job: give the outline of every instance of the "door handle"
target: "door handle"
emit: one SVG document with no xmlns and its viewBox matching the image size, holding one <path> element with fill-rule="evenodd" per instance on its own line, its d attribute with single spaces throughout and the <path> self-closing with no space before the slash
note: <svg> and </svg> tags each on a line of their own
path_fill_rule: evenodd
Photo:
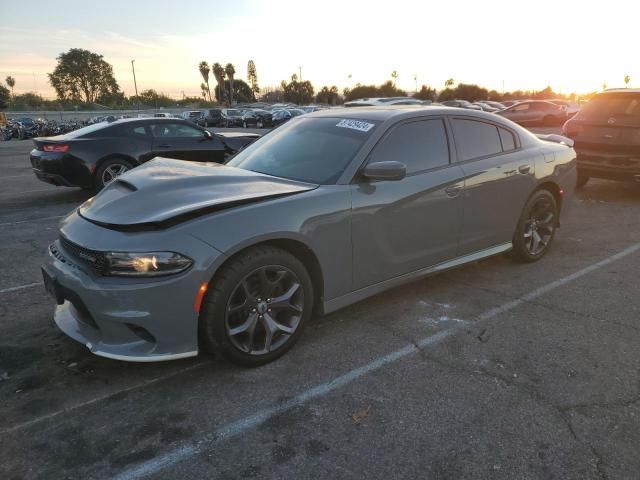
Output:
<svg viewBox="0 0 640 480">
<path fill-rule="evenodd" d="M 518 171 L 522 174 L 526 174 L 530 173 L 531 169 L 531 165 L 527 164 L 528 165 L 522 165 L 518 167 Z"/>
<path fill-rule="evenodd" d="M 169 148 L 173 146 L 170 144 L 161 144 L 160 143 L 159 148 Z"/>
<path fill-rule="evenodd" d="M 449 197 L 454 198 L 452 197 L 457 197 L 462 189 L 461 185 L 456 184 L 448 187 L 445 190 L 446 195 Z"/>
</svg>

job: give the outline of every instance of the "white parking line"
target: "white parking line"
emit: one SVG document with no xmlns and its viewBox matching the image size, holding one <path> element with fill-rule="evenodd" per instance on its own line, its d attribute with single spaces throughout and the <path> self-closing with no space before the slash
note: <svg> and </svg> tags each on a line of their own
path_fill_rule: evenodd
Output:
<svg viewBox="0 0 640 480">
<path fill-rule="evenodd" d="M 262 410 L 220 427 L 199 441 L 181 446 L 155 458 L 123 471 L 112 478 L 116 480 L 130 480 L 142 478 L 155 473 L 197 454 L 204 448 L 254 429 L 275 416 L 300 406 L 309 401 L 323 396 L 362 377 L 367 374 L 413 354 L 424 348 L 434 345 L 463 329 L 469 322 L 464 322 L 455 327 L 437 333 L 389 354 L 379 357 L 364 365 L 348 372 L 327 382 L 306 390 L 290 400 Z M 618 253 L 533 291 L 493 309 L 488 310 L 477 317 L 478 322 L 486 321 L 535 299 L 551 291 L 640 250 L 640 242 Z"/>
<path fill-rule="evenodd" d="M 14 292 L 12 291 L 17 291 L 34 287 L 38 286 L 43 284 L 40 282 L 36 282 L 38 283 L 32 283 L 13 287 L 2 289 L 0 289 L 0 294 L 5 293 Z"/>
<path fill-rule="evenodd" d="M 53 220 L 62 218 L 66 215 L 60 215 L 56 216 L 44 217 L 30 219 L 11 222 L 0 223 L 0 227 L 5 226 L 10 226 L 39 221 Z"/>
</svg>

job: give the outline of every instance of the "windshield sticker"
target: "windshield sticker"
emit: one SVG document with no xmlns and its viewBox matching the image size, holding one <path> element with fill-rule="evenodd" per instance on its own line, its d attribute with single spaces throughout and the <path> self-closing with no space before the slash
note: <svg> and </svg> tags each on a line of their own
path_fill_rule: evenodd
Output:
<svg viewBox="0 0 640 480">
<path fill-rule="evenodd" d="M 335 125 L 338 127 L 345 128 L 356 130 L 363 132 L 367 132 L 372 129 L 375 125 L 367 122 L 356 120 L 347 119 L 343 119 Z"/>
</svg>

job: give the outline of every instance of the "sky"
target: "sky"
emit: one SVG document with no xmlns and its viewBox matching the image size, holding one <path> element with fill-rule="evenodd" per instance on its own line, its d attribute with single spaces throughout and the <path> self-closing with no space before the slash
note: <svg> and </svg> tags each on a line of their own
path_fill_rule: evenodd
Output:
<svg viewBox="0 0 640 480">
<path fill-rule="evenodd" d="M 200 96 L 198 62 L 234 63 L 237 78 L 246 79 L 246 63 L 252 58 L 257 66 L 259 86 L 273 87 L 301 70 L 303 80 L 310 80 L 317 90 L 324 85 L 337 85 L 340 89 L 358 84 L 378 84 L 390 79 L 392 70 L 398 71 L 397 86 L 411 92 L 423 83 L 442 90 L 446 79 L 477 84 L 496 90 L 541 89 L 549 84 L 555 91 L 585 93 L 607 87 L 624 86 L 623 76 L 631 75 L 631 86 L 640 85 L 640 58 L 637 54 L 639 6 L 631 1 L 610 0 L 606 3 L 569 0 L 527 0 L 377 1 L 325 0 L 319 1 L 253 0 L 112 0 L 100 2 L 88 0 L 30 0 L 27 5 L 11 0 L 0 0 L 0 82 L 9 74 L 16 79 L 15 94 L 33 90 L 50 99 L 56 96 L 45 75 L 55 68 L 57 55 L 71 48 L 84 48 L 103 55 L 113 67 L 116 79 L 127 96 L 135 93 L 130 61 L 134 58 L 138 91 L 151 88 L 178 99 L 184 94 Z"/>
</svg>

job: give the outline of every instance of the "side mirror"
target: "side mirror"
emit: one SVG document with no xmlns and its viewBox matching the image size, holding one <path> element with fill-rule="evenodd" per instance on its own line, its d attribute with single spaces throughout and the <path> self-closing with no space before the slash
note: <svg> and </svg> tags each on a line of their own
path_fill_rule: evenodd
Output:
<svg viewBox="0 0 640 480">
<path fill-rule="evenodd" d="M 213 137 L 212 133 L 210 131 L 206 130 L 205 129 L 204 134 L 205 138 L 210 139 L 214 138 Z"/>
<path fill-rule="evenodd" d="M 403 163 L 395 161 L 383 161 L 381 162 L 376 162 L 369 164 L 364 168 L 363 177 L 369 180 L 383 180 L 394 181 L 401 180 L 406 177 L 406 167 Z"/>
</svg>

